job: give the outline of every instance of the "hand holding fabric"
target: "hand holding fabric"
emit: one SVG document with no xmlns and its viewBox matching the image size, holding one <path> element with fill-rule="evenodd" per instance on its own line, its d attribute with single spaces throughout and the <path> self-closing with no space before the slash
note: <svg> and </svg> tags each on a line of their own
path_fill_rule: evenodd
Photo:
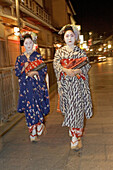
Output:
<svg viewBox="0 0 113 170">
<path fill-rule="evenodd" d="M 37 75 L 39 78 L 39 75 L 37 71 L 31 71 L 27 73 L 28 76 L 32 78 L 35 76 L 33 75 Z"/>
<path fill-rule="evenodd" d="M 79 69 L 69 69 L 63 68 L 63 71 L 69 76 L 73 77 L 78 74 L 81 74 L 83 72 Z"/>
<path fill-rule="evenodd" d="M 26 68 L 29 64 L 29 62 L 25 62 L 24 67 Z"/>
</svg>

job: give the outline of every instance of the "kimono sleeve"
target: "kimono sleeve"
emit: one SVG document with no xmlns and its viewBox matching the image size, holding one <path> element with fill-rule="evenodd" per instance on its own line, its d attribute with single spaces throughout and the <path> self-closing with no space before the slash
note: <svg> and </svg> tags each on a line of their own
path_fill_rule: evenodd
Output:
<svg viewBox="0 0 113 170">
<path fill-rule="evenodd" d="M 86 65 L 81 68 L 83 74 L 86 75 L 87 75 L 89 70 L 90 70 L 91 67 L 89 63 L 86 64 Z M 87 61 L 88 59 L 88 58 L 85 52 L 82 50 L 81 57 L 87 57 Z"/>
<path fill-rule="evenodd" d="M 41 82 L 42 81 L 46 80 L 45 79 L 45 78 L 47 71 L 47 66 L 42 69 L 38 71 Z M 43 60 L 41 55 L 38 54 L 37 57 L 37 59 Z"/>
<path fill-rule="evenodd" d="M 60 49 L 56 51 L 55 56 L 53 61 L 53 65 L 55 72 L 57 80 L 57 83 L 60 79 L 60 76 L 63 68 L 60 63 L 61 57 L 61 53 Z"/>
<path fill-rule="evenodd" d="M 23 74 L 24 75 L 25 75 L 25 71 L 22 73 L 22 69 L 24 65 L 21 64 L 21 56 L 18 56 L 16 60 L 15 67 L 15 73 L 17 77 L 19 77 Z"/>
</svg>

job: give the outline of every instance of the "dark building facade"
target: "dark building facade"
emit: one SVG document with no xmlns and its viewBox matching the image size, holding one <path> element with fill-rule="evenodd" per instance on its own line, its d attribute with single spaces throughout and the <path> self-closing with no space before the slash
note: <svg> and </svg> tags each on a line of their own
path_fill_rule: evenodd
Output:
<svg viewBox="0 0 113 170">
<path fill-rule="evenodd" d="M 73 16 L 75 12 L 70 1 L 71 0 L 0 0 L 0 99 L 1 97 L 0 104 L 0 121 L 2 122 L 8 119 L 10 115 L 14 114 L 16 110 L 18 97 L 18 82 L 14 72 L 14 68 L 16 57 L 20 54 L 23 49 L 20 45 L 20 40 L 19 36 L 15 33 L 15 28 L 19 28 L 21 33 L 27 31 L 35 32 L 38 36 L 37 42 L 39 50 L 44 59 L 48 61 L 48 72 L 49 76 L 50 92 L 52 88 L 53 89 L 56 82 L 52 64 L 52 60 L 54 56 L 54 50 L 55 52 L 54 44 L 61 41 L 61 39 L 57 34 L 60 28 L 64 25 L 70 23 L 75 23 Z"/>
</svg>

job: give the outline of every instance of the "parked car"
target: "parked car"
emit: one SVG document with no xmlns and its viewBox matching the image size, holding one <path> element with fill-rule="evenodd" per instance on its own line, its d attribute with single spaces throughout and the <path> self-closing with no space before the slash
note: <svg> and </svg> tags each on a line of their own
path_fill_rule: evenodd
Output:
<svg viewBox="0 0 113 170">
<path fill-rule="evenodd" d="M 89 58 L 89 62 L 99 62 L 106 61 L 106 56 L 102 55 L 99 55 L 95 54 L 97 55 L 89 55 L 88 58 Z"/>
</svg>

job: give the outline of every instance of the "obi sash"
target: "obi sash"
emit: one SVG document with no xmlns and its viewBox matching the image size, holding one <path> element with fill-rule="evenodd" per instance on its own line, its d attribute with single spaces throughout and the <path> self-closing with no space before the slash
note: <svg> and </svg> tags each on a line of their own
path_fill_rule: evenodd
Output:
<svg viewBox="0 0 113 170">
<path fill-rule="evenodd" d="M 62 59 L 60 62 L 63 67 L 69 69 L 79 69 L 88 63 L 87 57 L 81 57 L 83 58 L 69 59 Z M 83 78 L 81 79 L 85 80 L 85 76 L 83 74 L 79 74 L 79 76 L 77 73 L 77 77 L 78 79 Z M 63 72 L 61 72 L 61 74 L 60 78 L 61 80 L 61 76 L 63 75 Z"/>
<path fill-rule="evenodd" d="M 40 59 L 36 60 L 31 62 L 29 62 L 29 64 L 25 69 L 25 73 L 28 73 L 30 71 L 38 71 L 45 67 L 46 67 L 46 65 L 43 60 L 38 60 Z M 23 65 L 24 65 L 24 63 L 20 64 Z"/>
</svg>

